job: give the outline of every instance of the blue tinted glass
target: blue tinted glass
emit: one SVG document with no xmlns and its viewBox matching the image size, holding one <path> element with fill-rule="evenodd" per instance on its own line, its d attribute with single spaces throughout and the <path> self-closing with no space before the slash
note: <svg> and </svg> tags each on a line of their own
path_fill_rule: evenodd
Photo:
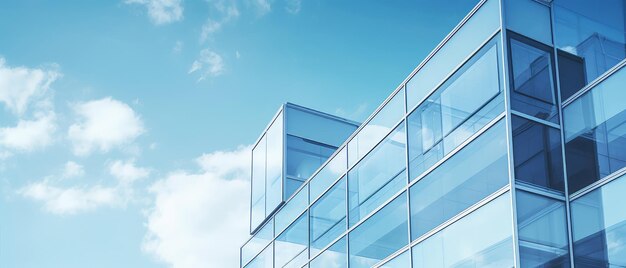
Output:
<svg viewBox="0 0 626 268">
<path fill-rule="evenodd" d="M 411 267 L 410 262 L 411 255 L 410 254 L 410 250 L 407 250 L 381 266 L 378 267 L 383 268 L 398 268 Z"/>
<path fill-rule="evenodd" d="M 265 214 L 266 216 L 276 209 L 283 200 L 282 187 L 283 151 L 283 122 L 282 111 L 269 128 L 266 135 L 267 137 L 266 180 L 266 210 Z"/>
<path fill-rule="evenodd" d="M 351 167 L 371 150 L 382 138 L 386 136 L 401 119 L 405 113 L 404 102 L 404 89 L 402 89 L 370 120 L 348 144 L 348 159 L 349 167 Z"/>
<path fill-rule="evenodd" d="M 609 77 L 589 92 L 588 92 L 564 108 L 564 120 L 566 147 L 566 156 L 569 191 L 572 193 L 626 166 L 626 101 L 626 91 L 622 85 L 626 79 L 626 69 L 621 69 Z"/>
<path fill-rule="evenodd" d="M 355 131 L 358 126 L 355 122 L 349 122 L 344 119 L 336 117 L 313 110 L 291 104 L 286 104 L 286 134 L 295 136 L 336 147 L 338 147 L 345 142 L 348 137 Z"/>
<path fill-rule="evenodd" d="M 310 221 L 311 227 L 310 231 L 311 243 L 311 254 L 314 255 L 344 232 L 346 228 L 346 181 L 344 177 L 310 207 Z"/>
<path fill-rule="evenodd" d="M 513 140 L 513 144 L 515 168 L 515 176 L 517 181 L 539 187 L 560 191 L 564 191 L 562 150 L 559 130 L 516 116 L 512 116 Z"/>
<path fill-rule="evenodd" d="M 346 172 L 347 168 L 347 154 L 346 147 L 343 147 L 315 176 L 310 183 L 310 188 L 311 200 L 316 199 L 321 193 L 327 189 L 342 175 Z"/>
<path fill-rule="evenodd" d="M 248 268 L 273 268 L 273 245 L 271 244 L 264 249 L 262 253 L 255 257 L 255 259 L 253 260 L 248 264 L 243 267 Z"/>
<path fill-rule="evenodd" d="M 518 235 L 520 244 L 521 267 L 570 267 L 569 246 L 567 233 L 566 216 L 565 206 L 564 202 L 518 190 L 516 198 L 517 204 Z"/>
<path fill-rule="evenodd" d="M 405 138 L 404 123 L 400 125 L 348 173 L 349 207 L 349 219 L 350 227 L 394 195 L 407 183 L 404 171 L 406 166 L 405 149 Z"/>
<path fill-rule="evenodd" d="M 500 84 L 498 62 L 498 46 L 495 38 L 476 54 L 433 94 L 408 117 L 409 133 L 410 178 L 415 178 L 466 140 L 502 112 L 504 108 L 502 94 L 500 94 Z"/>
<path fill-rule="evenodd" d="M 512 109 L 535 117 L 553 122 L 558 124 L 558 111 L 556 105 L 557 101 L 552 74 L 553 76 L 552 60 L 551 53 L 546 50 L 538 48 L 537 46 L 544 46 L 533 42 L 530 46 L 531 41 L 527 39 L 527 43 L 512 38 L 510 41 L 511 73 L 512 78 L 511 93 L 511 107 Z M 517 38 L 512 32 L 510 36 Z"/>
<path fill-rule="evenodd" d="M 508 174 L 507 145 L 505 124 L 502 120 L 483 134 L 411 187 L 411 233 L 412 239 L 416 239 L 435 227 L 443 223 L 460 212 L 468 208 L 509 183 Z"/>
<path fill-rule="evenodd" d="M 294 136 L 288 135 L 287 138 L 287 150 L 286 154 L 287 166 L 287 176 L 285 197 L 289 198 L 297 188 L 315 172 L 334 152 L 337 148 L 332 146 Z"/>
<path fill-rule="evenodd" d="M 310 268 L 343 268 L 347 267 L 347 246 L 346 239 L 344 236 L 310 262 Z"/>
<path fill-rule="evenodd" d="M 412 251 L 413 267 L 417 268 L 448 267 L 485 267 L 489 268 L 514 267 L 512 235 L 512 218 L 510 198 L 508 193 L 501 196 L 413 247 Z"/>
<path fill-rule="evenodd" d="M 626 267 L 626 209 L 623 208 L 626 203 L 626 177 L 622 176 L 614 181 L 600 188 L 595 190 L 576 200 L 571 203 L 571 210 L 574 246 L 575 267 Z"/>
<path fill-rule="evenodd" d="M 350 262 L 350 267 L 354 268 L 365 267 L 370 267 L 408 244 L 407 209 L 407 204 L 406 193 L 403 193 L 371 217 L 356 228 L 349 234 Z"/>
<path fill-rule="evenodd" d="M 242 263 L 244 264 L 247 262 L 262 250 L 267 244 L 271 242 L 274 237 L 274 227 L 273 222 L 274 221 L 270 220 L 242 247 L 241 252 Z"/>
<path fill-rule="evenodd" d="M 626 29 L 626 5 L 624 0 L 585 1 L 555 0 L 553 4 L 555 20 L 555 42 L 561 53 L 566 54 L 575 59 L 583 71 L 578 73 L 584 75 L 582 83 L 565 91 L 561 89 L 564 99 L 581 89 L 583 85 L 592 81 L 608 70 L 626 57 L 626 37 L 624 33 Z M 559 60 L 559 69 L 562 64 Z"/>
<path fill-rule="evenodd" d="M 512 1 L 503 1 L 506 12 L 506 27 L 511 30 L 547 44 L 552 45 L 552 39 L 550 9 L 549 7 L 534 0 L 514 0 Z"/>
<path fill-rule="evenodd" d="M 306 213 L 301 216 L 281 234 L 276 239 L 274 243 L 275 249 L 275 267 L 300 267 L 308 261 L 308 220 L 308 216 Z"/>
<path fill-rule="evenodd" d="M 487 40 L 498 29 L 500 24 L 499 17 L 500 12 L 499 1 L 491 0 L 485 3 L 448 41 L 406 84 L 407 96 L 407 107 L 409 111 L 411 110 L 423 100 L 429 92 L 445 79 L 448 74 L 453 71 L 455 67 L 462 63 L 464 59 L 470 56 L 472 52 L 479 48 L 481 44 Z"/>
<path fill-rule="evenodd" d="M 264 135 L 252 151 L 252 174 L 251 185 L 252 189 L 251 202 L 251 231 L 255 229 L 265 218 L 265 191 L 266 159 L 266 136 Z"/>
<path fill-rule="evenodd" d="M 308 206 L 308 185 L 304 185 L 306 186 L 293 196 L 293 198 L 283 206 L 280 210 L 274 217 L 276 233 L 280 233 L 290 224 L 295 220 L 297 216 L 301 214 Z"/>
</svg>

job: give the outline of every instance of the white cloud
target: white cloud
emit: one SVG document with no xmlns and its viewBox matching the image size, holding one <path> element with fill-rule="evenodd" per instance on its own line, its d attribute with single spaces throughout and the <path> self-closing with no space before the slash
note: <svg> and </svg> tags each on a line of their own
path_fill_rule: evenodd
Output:
<svg viewBox="0 0 626 268">
<path fill-rule="evenodd" d="M 0 128 L 0 146 L 20 151 L 32 151 L 36 149 L 43 148 L 51 144 L 53 140 L 53 135 L 56 130 L 56 115 L 52 112 L 36 114 L 36 120 L 19 120 L 16 126 L 10 127 Z"/>
<path fill-rule="evenodd" d="M 98 186 L 88 187 L 76 187 L 64 188 L 51 185 L 47 179 L 43 181 L 29 184 L 17 192 L 23 196 L 44 203 L 44 209 L 49 212 L 55 214 L 75 214 L 81 212 L 90 211 L 103 206 L 112 207 L 116 207 L 124 205 L 127 200 L 119 188 Z"/>
<path fill-rule="evenodd" d="M 76 155 L 86 155 L 95 150 L 106 152 L 115 147 L 126 145 L 130 143 L 145 131 L 142 121 L 132 108 L 126 104 L 108 97 L 103 99 L 95 100 L 76 104 L 72 107 L 78 118 L 76 122 L 69 127 L 68 136 L 73 146 L 73 150 Z"/>
<path fill-rule="evenodd" d="M 203 49 L 200 53 L 199 58 L 195 60 L 192 64 L 188 73 L 190 74 L 195 72 L 199 72 L 200 74 L 198 81 L 204 80 L 209 76 L 215 77 L 223 74 L 224 70 L 224 63 L 222 57 L 218 54 L 208 49 Z"/>
<path fill-rule="evenodd" d="M 150 191 L 155 195 L 154 207 L 149 210 L 146 225 L 148 229 L 143 245 L 144 250 L 175 268 L 200 267 L 238 267 L 239 248 L 248 236 L 248 208 L 250 147 L 239 147 L 236 151 L 207 153 L 196 160 L 203 169 L 199 174 L 181 171 L 172 173 L 152 186 Z"/>
<path fill-rule="evenodd" d="M 63 172 L 62 175 L 63 178 L 71 178 L 83 176 L 85 172 L 83 166 L 73 161 L 68 161 L 64 166 Z"/>
<path fill-rule="evenodd" d="M 286 0 L 286 8 L 285 6 L 286 11 L 292 14 L 296 14 L 300 12 L 301 8 L 301 0 Z"/>
<path fill-rule="evenodd" d="M 262 16 L 270 12 L 271 10 L 271 5 L 270 0 L 251 0 L 252 2 L 252 4 L 255 8 L 257 12 L 260 16 Z"/>
<path fill-rule="evenodd" d="M 125 184 L 130 184 L 137 180 L 142 179 L 150 175 L 150 170 L 146 168 L 138 167 L 135 164 L 133 160 L 125 161 L 117 160 L 112 163 L 109 167 L 109 171 L 111 175 L 112 175 L 118 179 L 120 183 Z"/>
<path fill-rule="evenodd" d="M 49 68 L 43 69 L 34 69 L 23 67 L 10 67 L 5 64 L 5 59 L 0 56 L 0 102 L 4 103 L 7 108 L 12 112 L 18 115 L 23 114 L 34 98 L 43 96 L 53 82 L 62 75 L 57 71 L 58 67 L 54 65 Z"/>
<path fill-rule="evenodd" d="M 213 19 L 209 18 L 202 28 L 200 37 L 200 41 L 203 42 L 207 40 L 210 36 L 221 29 L 223 25 L 239 17 L 240 13 L 236 5 L 233 4 L 229 6 L 224 5 L 224 2 L 218 1 L 213 6 L 216 11 L 220 14 L 221 18 L 219 19 Z"/>
<path fill-rule="evenodd" d="M 183 9 L 181 0 L 126 0 L 125 3 L 128 4 L 140 4 L 145 6 L 148 10 L 148 14 L 150 18 L 154 24 L 159 25 L 166 24 L 181 20 L 183 17 Z"/>
</svg>

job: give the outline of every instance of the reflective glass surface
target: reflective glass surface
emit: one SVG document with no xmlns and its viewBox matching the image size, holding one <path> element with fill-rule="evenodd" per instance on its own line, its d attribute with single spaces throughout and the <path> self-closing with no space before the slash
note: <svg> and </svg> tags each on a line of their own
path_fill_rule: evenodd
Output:
<svg viewBox="0 0 626 268">
<path fill-rule="evenodd" d="M 338 147 L 345 142 L 348 137 L 354 132 L 358 126 L 356 123 L 349 122 L 320 112 L 288 103 L 286 105 L 286 128 L 287 134 L 314 141 L 336 147 Z"/>
<path fill-rule="evenodd" d="M 308 216 L 306 213 L 301 216 L 281 234 L 276 239 L 274 243 L 275 249 L 275 267 L 297 267 L 299 268 L 308 261 L 308 228 L 309 230 L 308 221 Z"/>
<path fill-rule="evenodd" d="M 382 138 L 386 136 L 401 119 L 405 113 L 404 102 L 404 89 L 402 89 L 370 120 L 348 144 L 348 155 L 349 167 L 351 167 L 371 150 Z"/>
<path fill-rule="evenodd" d="M 310 233 L 311 255 L 315 255 L 322 249 L 344 232 L 346 228 L 346 180 L 344 177 L 310 207 L 310 222 L 311 226 Z"/>
<path fill-rule="evenodd" d="M 265 202 L 266 168 L 266 136 L 264 135 L 252 151 L 252 174 L 251 185 L 252 189 L 251 200 L 251 231 L 255 229 L 265 218 Z"/>
<path fill-rule="evenodd" d="M 561 81 L 567 81 L 571 78 L 580 79 L 575 76 L 582 74 L 582 83 L 569 84 L 565 87 L 561 86 L 561 92 L 563 100 L 571 96 L 585 85 L 598 77 L 626 57 L 626 5 L 624 0 L 583 1 L 579 0 L 555 0 L 553 4 L 555 20 L 555 42 L 561 53 L 568 56 L 570 60 L 568 65 L 574 73 L 561 73 Z M 561 60 L 558 65 L 561 69 Z"/>
<path fill-rule="evenodd" d="M 266 208 L 265 214 L 266 216 L 276 209 L 279 204 L 283 201 L 282 188 L 283 149 L 283 122 L 282 111 L 266 132 L 267 140 L 266 173 Z"/>
<path fill-rule="evenodd" d="M 411 232 L 412 240 L 417 238 L 506 185 L 509 181 L 508 176 L 508 166 L 506 132 L 504 120 L 502 120 L 479 137 L 411 187 L 410 193 L 411 211 Z"/>
<path fill-rule="evenodd" d="M 404 128 L 404 123 L 400 125 L 348 173 L 349 209 L 349 225 L 352 226 L 399 191 L 407 182 L 405 173 L 403 172 L 406 168 L 406 154 L 405 150 L 406 136 Z"/>
<path fill-rule="evenodd" d="M 310 182 L 310 190 L 311 200 L 313 200 L 320 196 L 321 193 L 327 189 L 342 175 L 346 172 L 347 168 L 347 152 L 346 147 L 343 147 L 315 176 Z"/>
<path fill-rule="evenodd" d="M 571 212 L 573 233 L 575 265 L 577 267 L 626 267 L 626 209 L 623 208 L 626 203 L 626 175 L 571 202 Z"/>
<path fill-rule="evenodd" d="M 350 253 L 349 260 L 351 268 L 370 267 L 391 254 L 408 244 L 407 201 L 407 194 L 403 193 L 367 220 L 353 230 L 349 235 L 349 245 Z"/>
<path fill-rule="evenodd" d="M 347 244 L 346 239 L 344 236 L 310 262 L 310 268 L 343 268 L 347 267 Z"/>
<path fill-rule="evenodd" d="M 255 257 L 256 258 L 244 267 L 246 268 L 273 268 L 273 245 L 271 244 L 264 249 L 262 253 Z"/>
<path fill-rule="evenodd" d="M 494 40 L 488 44 L 465 64 L 445 83 L 412 113 L 408 116 L 409 154 L 410 178 L 415 178 L 466 140 L 473 134 L 492 120 L 503 111 L 503 99 L 500 93 L 500 84 L 498 62 L 498 43 Z"/>
<path fill-rule="evenodd" d="M 626 69 L 618 71 L 588 92 L 564 108 L 565 145 L 569 192 L 572 193 L 626 166 L 626 101 L 626 92 L 623 85 L 626 80 Z"/>
<path fill-rule="evenodd" d="M 511 220 L 512 218 L 510 196 L 508 193 L 503 195 L 418 244 L 412 248 L 413 267 L 417 268 L 448 267 L 491 267 L 495 268 L 514 267 Z"/>
<path fill-rule="evenodd" d="M 276 233 L 280 233 L 290 224 L 307 208 L 308 204 L 308 184 L 298 192 L 298 193 L 277 212 L 274 218 L 275 223 L 275 227 Z"/>
<path fill-rule="evenodd" d="M 534 0 L 514 0 L 510 1 L 503 1 L 505 9 L 506 28 L 544 43 L 551 45 L 552 43 L 551 20 L 549 7 Z"/>
<path fill-rule="evenodd" d="M 287 137 L 287 149 L 286 153 L 287 165 L 287 175 L 285 187 L 285 199 L 289 198 L 300 185 L 306 180 L 333 154 L 336 149 L 336 147 L 306 139 L 289 135 Z"/>
<path fill-rule="evenodd" d="M 411 256 L 410 254 L 410 250 L 408 250 L 395 257 L 391 260 L 379 267 L 384 268 L 400 268 L 411 267 L 410 264 L 411 259 L 410 261 Z"/>
<path fill-rule="evenodd" d="M 510 50 L 510 58 L 512 80 L 511 87 L 511 108 L 522 113 L 542 119 L 550 121 L 558 124 L 558 117 L 557 100 L 553 77 L 553 66 L 549 47 L 516 35 L 510 32 L 511 38 L 509 42 Z"/>
<path fill-rule="evenodd" d="M 497 0 L 488 0 L 441 48 L 406 84 L 407 96 L 407 107 L 409 111 L 426 98 L 428 93 L 434 89 L 440 83 L 459 65 L 476 50 L 479 48 L 482 43 L 488 40 L 490 36 L 496 32 L 500 24 L 500 8 Z"/>
<path fill-rule="evenodd" d="M 241 255 L 242 263 L 245 264 L 263 249 L 267 246 L 266 245 L 272 241 L 274 237 L 274 228 L 273 221 L 270 220 L 242 247 L 241 251 Z"/>
<path fill-rule="evenodd" d="M 517 201 L 517 206 L 518 234 L 520 247 L 521 267 L 543 267 L 547 268 L 558 267 L 570 267 L 569 247 L 567 231 L 565 206 L 564 202 L 519 190 L 516 197 Z"/>
<path fill-rule="evenodd" d="M 517 181 L 538 187 L 564 192 L 563 166 L 562 150 L 559 130 L 539 123 L 534 122 L 518 116 L 512 116 L 513 140 L 513 145 L 515 169 L 515 177 Z"/>
</svg>

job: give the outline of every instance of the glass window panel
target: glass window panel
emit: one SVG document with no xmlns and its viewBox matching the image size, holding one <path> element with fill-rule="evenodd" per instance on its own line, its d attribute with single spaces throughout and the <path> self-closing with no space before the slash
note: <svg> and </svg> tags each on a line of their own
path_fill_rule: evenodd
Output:
<svg viewBox="0 0 626 268">
<path fill-rule="evenodd" d="M 386 136 L 401 119 L 405 113 L 404 102 L 404 89 L 402 89 L 370 120 L 348 144 L 348 155 L 349 167 L 351 167 L 371 150 L 382 138 Z"/>
<path fill-rule="evenodd" d="M 241 252 L 242 263 L 244 264 L 246 263 L 263 249 L 267 244 L 271 242 L 274 237 L 274 227 L 273 222 L 274 221 L 270 220 L 242 247 Z"/>
<path fill-rule="evenodd" d="M 451 71 L 457 66 L 491 36 L 500 26 L 499 16 L 500 12 L 499 1 L 490 0 L 485 3 L 441 48 L 406 84 L 407 96 L 407 107 L 409 111 L 421 102 L 427 95 L 433 89 L 446 78 Z"/>
<path fill-rule="evenodd" d="M 626 57 L 626 19 L 626 5 L 624 0 L 585 1 L 575 0 L 554 0 L 553 5 L 555 19 L 555 43 L 561 52 L 580 59 L 579 63 L 583 65 L 583 83 L 574 88 L 570 88 L 566 91 L 560 90 L 564 100 L 580 89 L 584 85 L 592 81 L 611 68 Z M 558 66 L 561 67 L 561 61 Z"/>
<path fill-rule="evenodd" d="M 507 28 L 524 35 L 549 45 L 553 44 L 552 43 L 551 20 L 549 7 L 534 0 L 515 0 L 511 1 L 504 1 L 506 13 L 506 24 Z"/>
<path fill-rule="evenodd" d="M 513 140 L 513 144 L 515 168 L 515 176 L 517 181 L 529 184 L 535 186 L 562 192 L 564 190 L 563 171 L 563 165 L 561 143 L 559 130 L 516 116 L 512 116 Z"/>
<path fill-rule="evenodd" d="M 626 166 L 626 101 L 626 91 L 623 86 L 623 81 L 626 81 L 626 70 L 622 69 L 613 74 L 594 88 L 564 108 L 564 118 L 567 168 L 569 191 L 573 193 L 598 180 Z"/>
<path fill-rule="evenodd" d="M 571 204 L 571 212 L 573 233 L 575 265 L 577 267 L 626 267 L 626 209 L 623 208 L 626 203 L 626 176 L 621 177 L 575 200 Z"/>
<path fill-rule="evenodd" d="M 310 183 L 310 188 L 311 200 L 316 199 L 321 193 L 327 189 L 342 175 L 346 172 L 347 168 L 347 152 L 346 147 L 343 147 L 315 176 Z"/>
<path fill-rule="evenodd" d="M 527 43 L 512 38 L 522 38 L 510 32 L 511 37 L 510 41 L 511 73 L 512 78 L 511 93 L 511 109 L 558 124 L 558 116 L 556 92 L 554 87 L 552 61 L 551 53 L 545 50 L 539 48 L 536 46 L 544 46 L 526 39 Z"/>
<path fill-rule="evenodd" d="M 265 187 L 266 179 L 265 181 L 266 173 L 266 136 L 264 135 L 252 151 L 252 177 L 251 188 L 252 192 L 251 197 L 251 231 L 255 229 L 265 218 Z"/>
<path fill-rule="evenodd" d="M 276 239 L 274 244 L 275 248 L 275 267 L 300 267 L 308 261 L 308 232 L 309 228 L 308 223 L 308 216 L 306 213 L 301 216 L 281 234 Z"/>
<path fill-rule="evenodd" d="M 299 192 L 295 194 L 293 198 L 282 207 L 277 213 L 274 218 L 275 224 L 276 233 L 280 233 L 300 215 L 307 208 L 308 204 L 308 185 L 305 185 Z"/>
<path fill-rule="evenodd" d="M 523 191 L 518 190 L 516 195 L 517 203 L 518 234 L 519 238 L 521 262 L 521 267 L 570 267 L 568 235 L 567 236 L 566 214 L 564 202 L 552 199 Z"/>
<path fill-rule="evenodd" d="M 272 244 L 270 244 L 264 249 L 262 253 L 255 257 L 256 258 L 244 267 L 246 268 L 273 268 L 273 248 Z"/>
<path fill-rule="evenodd" d="M 345 142 L 348 137 L 355 131 L 358 125 L 355 123 L 326 114 L 306 108 L 297 106 L 292 104 L 287 104 L 286 107 L 287 114 L 286 119 L 286 128 L 287 134 L 318 142 L 329 145 L 334 147 L 338 147 Z"/>
<path fill-rule="evenodd" d="M 400 268 L 411 267 L 410 262 L 411 255 L 410 254 L 410 250 L 407 250 L 381 266 L 379 267 L 382 268 Z"/>
<path fill-rule="evenodd" d="M 370 267 L 408 244 L 407 202 L 406 193 L 403 193 L 367 220 L 353 230 L 349 235 L 349 241 L 350 255 L 349 260 L 351 268 Z"/>
<path fill-rule="evenodd" d="M 343 268 L 347 267 L 347 248 L 346 237 L 343 237 L 323 252 L 310 262 L 310 268 Z"/>
<path fill-rule="evenodd" d="M 401 124 L 391 133 L 369 154 L 350 171 L 348 175 L 349 205 L 349 224 L 352 226 L 361 219 L 395 194 L 407 183 L 406 174 L 403 172 L 406 168 L 405 146 L 406 140 L 404 124 Z"/>
<path fill-rule="evenodd" d="M 287 172 L 285 198 L 289 198 L 297 188 L 315 172 L 334 152 L 337 148 L 329 145 L 298 137 L 287 135 Z"/>
<path fill-rule="evenodd" d="M 450 267 L 474 267 L 489 268 L 514 267 L 512 235 L 512 219 L 510 195 L 508 193 L 501 196 L 413 247 L 412 254 L 413 268 Z"/>
<path fill-rule="evenodd" d="M 558 69 L 560 88 L 561 99 L 564 101 L 573 95 L 578 91 L 583 88 L 586 84 L 585 63 L 583 58 L 570 53 L 559 50 L 557 52 L 559 68 Z"/>
<path fill-rule="evenodd" d="M 346 229 L 346 181 L 344 177 L 310 207 L 310 220 L 311 254 L 314 255 L 343 233 Z"/>
<path fill-rule="evenodd" d="M 411 232 L 412 240 L 417 238 L 488 196 L 509 183 L 506 132 L 504 121 L 501 121 L 479 137 L 411 187 Z"/>
<path fill-rule="evenodd" d="M 283 200 L 282 187 L 283 152 L 283 122 L 282 111 L 276 118 L 276 119 L 269 128 L 266 135 L 267 137 L 267 156 L 266 161 L 267 165 L 266 176 L 266 208 L 265 215 L 267 216 L 274 211 Z"/>
</svg>

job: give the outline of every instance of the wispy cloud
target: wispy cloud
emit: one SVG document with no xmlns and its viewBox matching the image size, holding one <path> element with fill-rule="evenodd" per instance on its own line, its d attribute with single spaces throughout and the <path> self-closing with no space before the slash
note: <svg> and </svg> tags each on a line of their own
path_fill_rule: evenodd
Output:
<svg viewBox="0 0 626 268">
<path fill-rule="evenodd" d="M 62 75 L 58 70 L 58 66 L 53 64 L 45 68 L 41 68 L 13 67 L 7 66 L 4 58 L 0 57 L 0 102 L 4 103 L 7 108 L 12 112 L 18 115 L 22 115 L 26 110 L 29 104 L 33 103 L 33 99 L 43 97 L 53 82 L 57 80 Z"/>
<path fill-rule="evenodd" d="M 183 8 L 181 0 L 126 0 L 125 3 L 128 4 L 139 4 L 144 6 L 147 8 L 148 14 L 152 22 L 156 25 L 161 25 L 170 23 L 181 20 L 183 17 Z"/>
<path fill-rule="evenodd" d="M 150 170 L 146 168 L 136 166 L 134 160 L 130 160 L 126 161 L 117 160 L 110 164 L 109 169 L 110 174 L 119 180 L 120 183 L 127 184 L 131 184 L 136 181 L 148 177 L 150 174 Z"/>
<path fill-rule="evenodd" d="M 217 18 L 208 18 L 206 22 L 202 27 L 200 38 L 200 42 L 204 42 L 208 39 L 215 33 L 221 30 L 224 25 L 239 17 L 240 13 L 235 3 L 233 1 L 230 5 L 226 5 L 223 1 L 217 1 L 213 6 Z"/>
<path fill-rule="evenodd" d="M 154 195 L 154 205 L 149 212 L 146 225 L 148 229 L 143 245 L 144 250 L 175 268 L 210 267 L 238 267 L 238 247 L 247 239 L 248 223 L 248 198 L 242 198 L 249 190 L 249 178 L 250 146 L 243 146 L 233 151 L 220 151 L 204 155 L 196 160 L 203 169 L 198 172 L 177 171 L 170 174 L 153 185 L 150 190 Z M 214 246 L 219 243 L 219 247 Z"/>
<path fill-rule="evenodd" d="M 252 5 L 256 10 L 257 14 L 260 16 L 262 16 L 270 12 L 272 7 L 270 0 L 250 0 Z"/>
<path fill-rule="evenodd" d="M 302 4 L 301 0 L 286 0 L 286 4 L 285 9 L 288 13 L 295 14 L 299 13 L 301 9 L 301 4 Z"/>
<path fill-rule="evenodd" d="M 131 107 L 124 103 L 108 97 L 102 99 L 78 103 L 71 106 L 76 114 L 76 120 L 69 128 L 68 133 L 68 137 L 72 144 L 75 155 L 87 155 L 96 150 L 106 152 L 115 147 L 131 143 L 137 137 L 145 132 L 142 120 L 134 111 Z"/>
<path fill-rule="evenodd" d="M 200 53 L 200 55 L 192 64 L 188 72 L 189 74 L 199 72 L 200 76 L 198 80 L 199 81 L 203 80 L 210 76 L 215 77 L 223 74 L 225 68 L 223 59 L 220 55 L 215 52 L 208 49 L 203 49 Z"/>
<path fill-rule="evenodd" d="M 67 161 L 63 169 L 62 176 L 64 178 L 71 178 L 83 176 L 85 172 L 83 166 L 73 161 Z"/>
<path fill-rule="evenodd" d="M 180 41 L 176 41 L 172 50 L 173 53 L 176 54 L 180 54 L 182 52 L 184 45 L 184 43 L 183 42 L 179 40 Z"/>
</svg>

